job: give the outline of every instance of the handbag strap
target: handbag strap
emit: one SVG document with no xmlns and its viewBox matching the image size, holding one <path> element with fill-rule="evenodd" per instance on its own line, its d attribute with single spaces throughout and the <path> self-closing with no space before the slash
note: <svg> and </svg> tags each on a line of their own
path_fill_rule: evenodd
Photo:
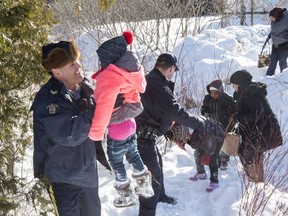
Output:
<svg viewBox="0 0 288 216">
<path fill-rule="evenodd" d="M 236 122 L 233 127 L 231 131 L 232 133 L 236 133 L 236 129 L 238 133 L 239 131 L 239 122 Z M 225 134 L 227 134 L 227 132 L 233 122 L 233 119 L 231 119 L 228 124 L 225 130 Z"/>
<path fill-rule="evenodd" d="M 233 127 L 231 131 L 232 133 L 236 133 L 239 134 L 239 122 L 236 122 Z"/>
<path fill-rule="evenodd" d="M 234 120 L 231 118 L 229 121 L 229 122 L 225 130 L 225 133 L 227 133 L 227 132 Z M 233 126 L 232 130 L 234 128 Z"/>
</svg>

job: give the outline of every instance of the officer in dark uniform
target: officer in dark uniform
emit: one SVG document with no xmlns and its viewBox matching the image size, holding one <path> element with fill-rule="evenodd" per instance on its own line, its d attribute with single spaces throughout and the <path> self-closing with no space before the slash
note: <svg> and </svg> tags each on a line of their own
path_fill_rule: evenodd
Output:
<svg viewBox="0 0 288 216">
<path fill-rule="evenodd" d="M 140 205 L 139 216 L 154 216 L 156 211 L 157 202 L 163 202 L 175 205 L 177 202 L 175 198 L 166 195 L 163 181 L 162 158 L 156 144 L 157 137 L 166 134 L 173 122 L 189 127 L 193 129 L 199 128 L 204 129 L 204 120 L 200 118 L 191 115 L 184 110 L 177 102 L 173 94 L 174 84 L 171 80 L 174 73 L 178 70 L 176 57 L 169 53 L 163 53 L 158 58 L 154 68 L 146 77 L 147 84 L 146 91 L 141 96 L 141 101 L 144 107 L 144 111 L 137 117 L 136 116 L 138 143 L 138 150 L 144 163 L 151 172 L 154 179 L 152 184 L 155 195 L 149 199 L 139 198 Z"/>
<path fill-rule="evenodd" d="M 47 189 L 55 209 L 55 215 L 60 216 L 101 216 L 101 205 L 98 191 L 99 185 L 96 159 L 103 164 L 106 168 L 111 170 L 102 147 L 101 141 L 97 143 L 87 138 L 95 108 L 95 103 L 93 97 L 93 88 L 83 76 L 81 70 L 81 65 L 77 62 L 80 55 L 80 52 L 73 41 L 59 41 L 61 42 L 48 44 L 42 47 L 42 65 L 51 76 L 48 82 L 44 84 L 36 95 L 32 106 L 33 114 L 34 148 L 33 162 L 34 168 L 34 176 L 47 184 Z M 115 107 L 121 107 L 123 103 L 120 95 L 117 106 L 115 101 Z"/>
</svg>

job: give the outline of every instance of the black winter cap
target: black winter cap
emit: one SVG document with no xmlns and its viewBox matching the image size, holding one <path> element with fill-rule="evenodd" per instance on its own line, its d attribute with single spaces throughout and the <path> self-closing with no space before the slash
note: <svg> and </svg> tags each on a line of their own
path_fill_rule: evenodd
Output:
<svg viewBox="0 0 288 216">
<path fill-rule="evenodd" d="M 157 59 L 158 64 L 160 62 L 166 63 L 172 66 L 173 65 L 177 66 L 176 67 L 176 71 L 180 70 L 179 69 L 176 64 L 177 64 L 177 60 L 176 56 L 172 55 L 174 54 L 168 53 L 162 53 Z"/>
<path fill-rule="evenodd" d="M 233 84 L 242 85 L 246 85 L 250 83 L 251 83 L 252 77 L 252 75 L 246 70 L 240 70 L 235 72 L 231 75 L 230 80 L 230 82 Z"/>
</svg>

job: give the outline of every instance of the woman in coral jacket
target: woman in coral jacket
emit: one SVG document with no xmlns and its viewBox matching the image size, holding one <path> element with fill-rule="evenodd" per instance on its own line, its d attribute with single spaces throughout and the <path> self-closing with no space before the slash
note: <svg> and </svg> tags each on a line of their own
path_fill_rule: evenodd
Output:
<svg viewBox="0 0 288 216">
<path fill-rule="evenodd" d="M 117 36 L 106 41 L 98 48 L 97 52 L 102 68 L 91 77 L 96 80 L 96 87 L 94 95 L 96 106 L 89 134 L 90 138 L 95 141 L 99 141 L 103 140 L 105 134 L 106 128 L 108 128 L 107 151 L 109 161 L 115 175 L 115 188 L 121 196 L 115 198 L 114 203 L 116 207 L 130 206 L 136 204 L 137 198 L 133 193 L 130 184 L 130 180 L 127 175 L 124 163 L 124 155 L 127 160 L 134 168 L 132 177 L 136 180 L 137 185 L 135 190 L 137 195 L 148 198 L 154 195 L 151 185 L 151 174 L 144 165 L 137 149 L 136 134 L 136 124 L 134 118 L 143 111 L 143 107 L 140 101 L 140 97 L 139 93 L 144 93 L 146 86 L 146 82 L 143 69 L 134 53 L 127 50 L 127 45 L 131 44 L 133 37 L 132 32 L 124 32 L 122 36 Z M 127 108 L 125 112 L 113 108 L 118 94 L 123 94 L 125 99 L 124 104 Z"/>
</svg>

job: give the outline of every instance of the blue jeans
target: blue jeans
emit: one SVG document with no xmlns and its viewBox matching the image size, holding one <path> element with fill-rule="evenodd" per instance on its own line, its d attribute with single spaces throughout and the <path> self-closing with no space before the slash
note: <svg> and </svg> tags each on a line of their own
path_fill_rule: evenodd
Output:
<svg viewBox="0 0 288 216">
<path fill-rule="evenodd" d="M 115 140 L 108 137 L 107 142 L 107 149 L 108 159 L 111 166 L 115 174 L 117 182 L 118 181 L 123 181 L 127 180 L 127 173 L 125 167 L 124 160 L 124 156 L 126 156 L 126 160 L 131 164 L 132 164 L 133 168 L 138 171 L 142 171 L 144 169 L 144 165 L 142 160 L 137 149 L 137 144 L 136 135 L 134 134 L 124 140 Z"/>
<path fill-rule="evenodd" d="M 271 57 L 270 62 L 266 75 L 270 75 L 271 76 L 275 74 L 275 70 L 277 66 L 278 61 L 279 61 L 279 65 L 281 73 L 284 69 L 288 68 L 287 67 L 288 49 L 277 49 L 273 47 L 272 48 Z"/>
</svg>

